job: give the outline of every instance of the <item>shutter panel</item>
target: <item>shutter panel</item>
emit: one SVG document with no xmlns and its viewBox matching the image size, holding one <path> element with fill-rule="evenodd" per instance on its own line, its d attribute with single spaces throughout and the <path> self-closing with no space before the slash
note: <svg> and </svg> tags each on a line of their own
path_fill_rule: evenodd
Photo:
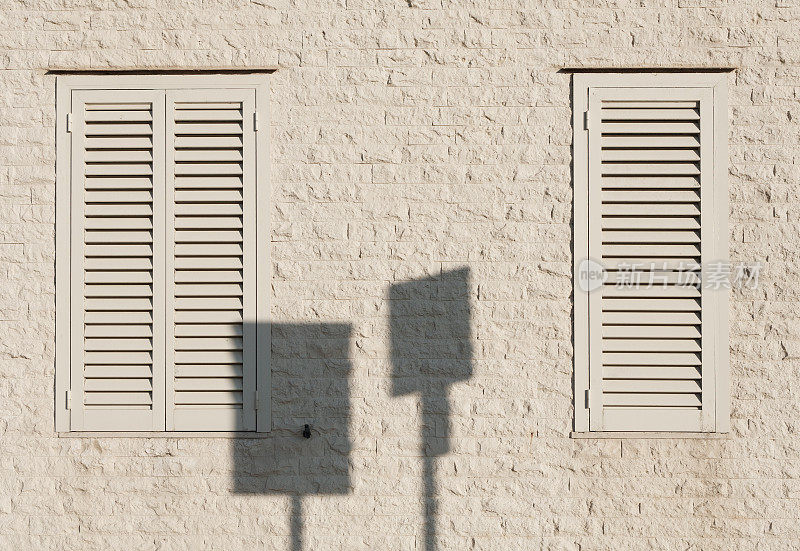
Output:
<svg viewBox="0 0 800 551">
<path fill-rule="evenodd" d="M 700 263 L 718 260 L 710 257 L 713 223 L 713 94 L 710 88 L 594 88 L 589 91 L 589 257 L 601 262 L 609 277 L 600 289 L 589 294 L 589 322 L 590 430 L 623 431 L 714 431 L 714 324 L 709 322 L 715 299 L 701 283 Z"/>
<path fill-rule="evenodd" d="M 255 95 L 254 90 L 167 90 L 167 325 L 167 430 L 255 430 L 256 354 L 256 326 L 256 192 L 254 119 Z"/>
<path fill-rule="evenodd" d="M 163 192 L 164 132 L 164 92 L 100 90 L 73 92 L 71 109 L 73 121 L 71 161 L 71 386 L 73 394 L 70 425 L 72 430 L 163 430 L 164 426 L 164 381 L 164 288 L 157 283 L 163 279 Z"/>
</svg>

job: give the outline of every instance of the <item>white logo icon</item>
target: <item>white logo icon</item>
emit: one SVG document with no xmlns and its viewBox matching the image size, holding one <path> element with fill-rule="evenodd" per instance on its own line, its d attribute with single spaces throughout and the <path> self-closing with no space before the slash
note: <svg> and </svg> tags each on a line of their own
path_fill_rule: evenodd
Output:
<svg viewBox="0 0 800 551">
<path fill-rule="evenodd" d="M 578 271 L 578 283 L 579 287 L 582 291 L 589 292 L 595 291 L 604 284 L 608 277 L 608 273 L 601 264 L 591 259 L 585 259 L 580 263 Z"/>
</svg>

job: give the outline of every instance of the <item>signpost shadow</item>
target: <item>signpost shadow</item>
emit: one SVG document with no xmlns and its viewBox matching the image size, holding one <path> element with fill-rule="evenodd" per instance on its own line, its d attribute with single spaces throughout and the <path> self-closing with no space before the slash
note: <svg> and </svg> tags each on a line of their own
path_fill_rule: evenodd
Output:
<svg viewBox="0 0 800 551">
<path fill-rule="evenodd" d="M 471 314 L 469 299 L 469 268 L 463 268 L 432 277 L 392 285 L 389 291 L 390 331 L 392 366 L 392 395 L 397 396 L 419 394 L 422 422 L 420 445 L 423 459 L 424 515 L 425 519 L 424 550 L 431 551 L 436 549 L 438 505 L 437 497 L 436 460 L 449 452 L 451 435 L 449 391 L 453 384 L 467 380 L 472 376 Z"/>
<path fill-rule="evenodd" d="M 351 324 L 337 323 L 270 324 L 271 340 L 271 400 L 273 428 L 268 437 L 261 439 L 238 438 L 233 444 L 234 473 L 233 480 L 234 494 L 283 494 L 291 497 L 291 550 L 303 550 L 303 522 L 302 501 L 304 496 L 319 495 L 346 495 L 352 490 L 349 463 L 352 444 L 349 432 L 350 412 L 350 344 L 353 332 Z"/>
</svg>

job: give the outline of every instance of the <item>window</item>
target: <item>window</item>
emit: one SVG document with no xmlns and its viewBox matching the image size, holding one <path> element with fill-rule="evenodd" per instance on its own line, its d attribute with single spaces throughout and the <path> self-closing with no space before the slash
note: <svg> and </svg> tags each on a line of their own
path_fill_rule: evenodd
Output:
<svg viewBox="0 0 800 551">
<path fill-rule="evenodd" d="M 269 430 L 269 332 L 264 322 L 268 313 L 269 231 L 267 164 L 267 75 L 109 75 L 59 77 L 57 85 L 57 257 L 56 428 L 60 431 L 263 431 Z"/>
<path fill-rule="evenodd" d="M 573 83 L 574 131 L 575 431 L 655 431 L 728 432 L 729 426 L 727 296 L 724 285 L 715 285 L 714 271 L 727 262 L 727 106 L 726 75 L 703 73 L 643 74 L 576 74 Z"/>
</svg>

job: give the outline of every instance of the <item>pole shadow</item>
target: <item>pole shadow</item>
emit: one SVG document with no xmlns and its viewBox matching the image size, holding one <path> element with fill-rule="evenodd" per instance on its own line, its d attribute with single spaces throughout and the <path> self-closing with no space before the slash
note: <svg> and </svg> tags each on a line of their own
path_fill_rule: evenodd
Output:
<svg viewBox="0 0 800 551">
<path fill-rule="evenodd" d="M 438 509 L 436 471 L 436 458 L 449 453 L 451 436 L 449 390 L 454 384 L 471 378 L 473 356 L 469 294 L 469 268 L 463 268 L 432 277 L 392 285 L 389 292 L 390 332 L 392 367 L 392 396 L 419 395 L 422 420 L 420 443 L 423 460 L 424 519 L 425 523 L 424 550 L 431 551 L 436 550 Z"/>
<path fill-rule="evenodd" d="M 271 387 L 272 430 L 265 439 L 235 439 L 233 443 L 233 492 L 239 494 L 279 494 L 291 496 L 290 526 L 292 551 L 303 550 L 303 522 L 302 502 L 304 496 L 349 494 L 352 489 L 349 464 L 352 442 L 349 432 L 350 410 L 350 380 L 352 365 L 349 359 L 353 325 L 342 323 L 279 324 L 270 324 L 271 344 Z"/>
</svg>

